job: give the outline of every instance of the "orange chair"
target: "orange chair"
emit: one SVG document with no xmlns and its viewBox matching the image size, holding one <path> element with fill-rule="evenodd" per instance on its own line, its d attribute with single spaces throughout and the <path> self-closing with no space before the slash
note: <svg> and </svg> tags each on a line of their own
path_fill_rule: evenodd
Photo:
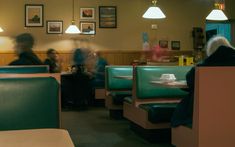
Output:
<svg viewBox="0 0 235 147">
<path fill-rule="evenodd" d="M 200 67 L 196 69 L 195 88 L 193 120 L 192 128 L 188 128 L 184 126 L 180 126 L 176 128 L 172 128 L 172 144 L 178 147 L 235 147 L 235 116 L 234 118 L 235 110 L 235 89 L 234 91 L 235 83 L 235 67 Z"/>
</svg>

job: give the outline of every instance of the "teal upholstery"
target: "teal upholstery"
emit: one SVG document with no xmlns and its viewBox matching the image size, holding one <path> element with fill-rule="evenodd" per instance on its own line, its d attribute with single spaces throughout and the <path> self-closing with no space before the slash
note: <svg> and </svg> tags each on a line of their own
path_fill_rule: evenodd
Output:
<svg viewBox="0 0 235 147">
<path fill-rule="evenodd" d="M 48 128 L 59 128 L 59 85 L 57 81 L 53 78 L 49 77 L 38 77 L 36 78 L 0 78 L 0 130 L 14 130 L 27 129 Z"/>
<path fill-rule="evenodd" d="M 106 89 L 110 91 L 115 90 L 131 90 L 132 88 L 132 80 L 128 80 L 124 79 L 115 78 L 115 76 L 132 76 L 133 72 L 133 67 L 131 66 L 106 66 Z"/>
<path fill-rule="evenodd" d="M 125 91 L 121 92 L 122 91 L 118 92 L 110 92 L 110 94 L 109 94 L 112 98 L 113 104 L 118 105 L 122 105 L 124 101 L 124 98 L 129 97 L 133 94 L 132 93 L 131 91 Z"/>
<path fill-rule="evenodd" d="M 135 71 L 136 77 L 136 97 L 139 99 L 161 98 L 174 98 L 183 97 L 187 95 L 187 92 L 184 91 L 178 88 L 168 88 L 161 86 L 159 86 L 159 87 L 150 83 L 150 81 L 159 80 L 162 74 L 168 73 L 173 74 L 176 76 L 177 80 L 185 80 L 186 78 L 186 74 L 191 68 L 191 66 L 137 66 Z"/>
<path fill-rule="evenodd" d="M 28 73 L 49 73 L 49 67 L 46 65 L 41 65 L 37 66 L 4 66 L 0 67 L 0 73 L 13 73 L 17 74 L 17 73 L 21 74 Z"/>
<path fill-rule="evenodd" d="M 148 113 L 148 120 L 153 123 L 170 122 L 172 115 L 177 105 L 177 103 L 155 103 L 151 104 L 143 104 L 139 105 L 139 107 L 147 111 Z"/>
</svg>

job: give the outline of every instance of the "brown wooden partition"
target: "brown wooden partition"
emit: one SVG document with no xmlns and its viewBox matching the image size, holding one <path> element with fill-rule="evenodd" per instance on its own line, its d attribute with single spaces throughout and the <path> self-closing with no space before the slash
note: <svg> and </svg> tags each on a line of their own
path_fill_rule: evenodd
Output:
<svg viewBox="0 0 235 147">
<path fill-rule="evenodd" d="M 201 67 L 196 69 L 195 90 L 194 103 L 193 122 L 192 129 L 182 126 L 172 129 L 172 144 L 176 145 L 176 147 L 234 147 L 235 141 L 235 116 L 234 118 L 235 110 L 234 106 L 235 102 L 235 67 Z"/>
</svg>

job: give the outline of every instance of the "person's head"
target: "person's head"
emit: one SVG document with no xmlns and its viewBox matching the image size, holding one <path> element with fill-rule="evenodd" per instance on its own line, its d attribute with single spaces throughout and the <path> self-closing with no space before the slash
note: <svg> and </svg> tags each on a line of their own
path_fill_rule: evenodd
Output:
<svg viewBox="0 0 235 147">
<path fill-rule="evenodd" d="M 209 40 L 207 44 L 206 50 L 207 56 L 209 56 L 213 54 L 220 46 L 232 47 L 228 40 L 224 37 L 222 36 L 215 36 Z"/>
<path fill-rule="evenodd" d="M 74 63 L 78 65 L 83 64 L 84 64 L 85 60 L 86 59 L 85 54 L 83 50 L 79 48 L 77 48 L 74 53 L 73 59 Z"/>
<path fill-rule="evenodd" d="M 25 33 L 21 34 L 15 37 L 15 49 L 16 53 L 20 54 L 21 53 L 25 51 L 31 51 L 33 47 L 34 43 L 34 39 L 32 35 L 28 33 Z"/>
<path fill-rule="evenodd" d="M 58 60 L 58 52 L 54 49 L 51 48 L 47 50 L 47 54 L 48 58 L 49 58 L 56 61 Z"/>
</svg>

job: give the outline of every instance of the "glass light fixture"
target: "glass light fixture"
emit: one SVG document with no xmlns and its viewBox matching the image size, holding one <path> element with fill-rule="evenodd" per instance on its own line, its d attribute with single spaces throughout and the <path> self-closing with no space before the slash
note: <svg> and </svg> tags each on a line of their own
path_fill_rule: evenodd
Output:
<svg viewBox="0 0 235 147">
<path fill-rule="evenodd" d="M 0 26 L 0 32 L 4 32 L 4 31 Z"/>
<path fill-rule="evenodd" d="M 163 13 L 159 7 L 157 7 L 156 3 L 157 5 L 157 0 L 153 0 L 153 2 L 152 0 L 153 6 L 149 7 L 147 11 L 146 11 L 142 17 L 148 19 L 161 19 L 166 18 L 165 14 Z"/>
<path fill-rule="evenodd" d="M 212 10 L 210 14 L 206 17 L 206 20 L 219 21 L 223 21 L 228 20 L 227 16 L 225 15 L 221 8 L 219 3 L 215 3 L 215 9 Z"/>
<path fill-rule="evenodd" d="M 73 1 L 73 3 L 72 12 L 73 10 L 72 15 L 72 21 L 70 26 L 66 29 L 65 33 L 70 34 L 80 34 L 81 32 L 77 26 L 76 27 L 74 16 L 74 0 Z"/>
</svg>

